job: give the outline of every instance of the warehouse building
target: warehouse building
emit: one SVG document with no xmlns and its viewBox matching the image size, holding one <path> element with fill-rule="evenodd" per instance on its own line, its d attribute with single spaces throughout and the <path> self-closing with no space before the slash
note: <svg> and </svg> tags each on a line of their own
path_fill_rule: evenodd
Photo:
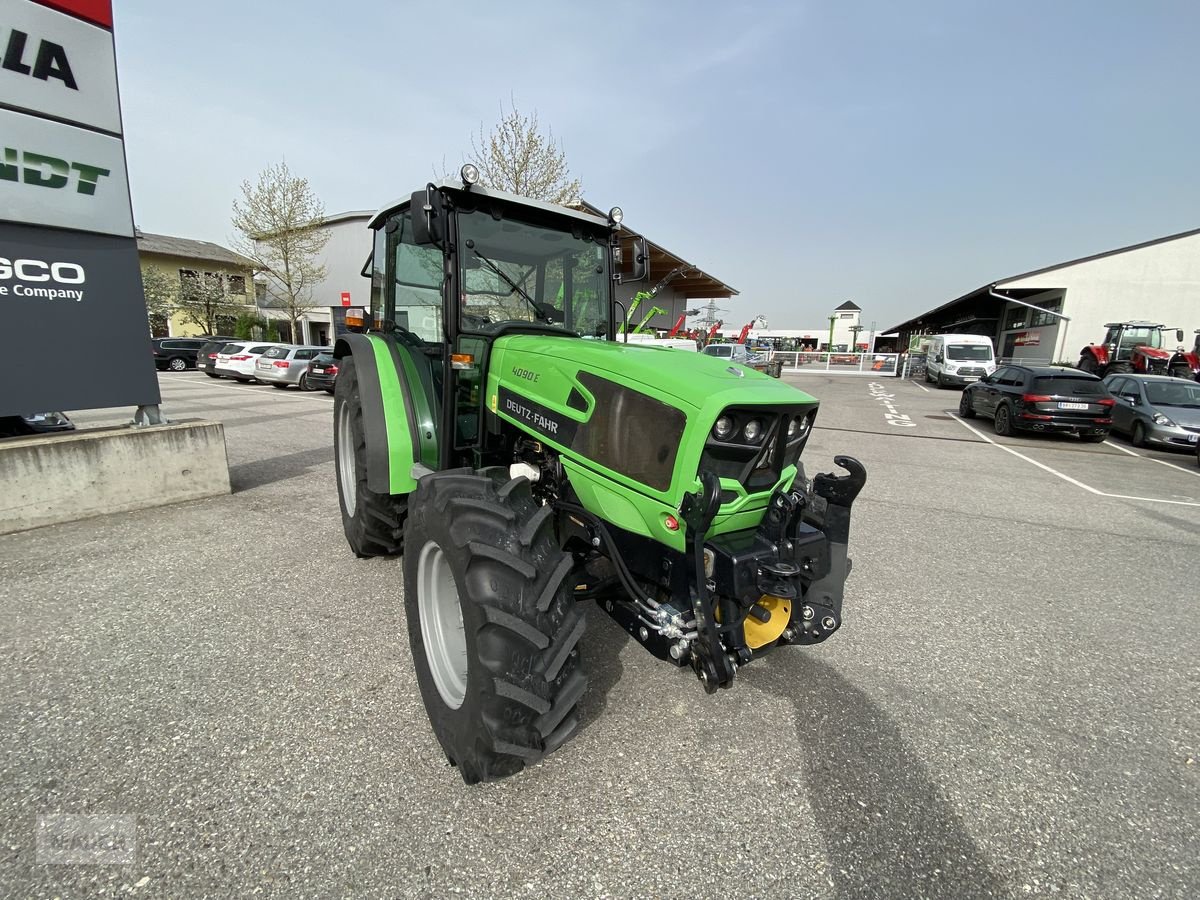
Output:
<svg viewBox="0 0 1200 900">
<path fill-rule="evenodd" d="M 969 333 L 992 337 L 998 357 L 1035 363 L 1077 362 L 1084 346 L 1104 340 L 1106 322 L 1142 320 L 1183 330 L 1190 346 L 1192 333 L 1200 327 L 1200 228 L 1066 262 L 994 281 L 897 325 L 885 334 L 898 334 L 898 347 L 910 346 L 913 338 L 922 334 Z"/>
</svg>

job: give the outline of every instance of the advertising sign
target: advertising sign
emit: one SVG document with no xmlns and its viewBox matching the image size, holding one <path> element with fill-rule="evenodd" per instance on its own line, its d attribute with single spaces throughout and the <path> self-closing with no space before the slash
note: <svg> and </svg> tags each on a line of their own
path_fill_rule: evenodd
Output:
<svg viewBox="0 0 1200 900">
<path fill-rule="evenodd" d="M 32 2 L 10 2 L 6 0 L 0 34 L 0 95 L 5 105 L 119 134 L 121 127 L 112 32 Z"/>
<path fill-rule="evenodd" d="M 1040 346 L 1040 331 L 1023 331 L 1015 334 L 1014 346 Z"/>
<path fill-rule="evenodd" d="M 351 304 L 351 292 L 347 291 L 341 291 L 340 294 L 341 305 L 344 307 L 349 307 Z"/>
<path fill-rule="evenodd" d="M 5 337 L 5 352 L 0 357 L 0 414 L 27 414 L 35 412 L 157 404 L 160 398 L 148 334 L 135 241 L 125 238 L 62 231 L 0 223 L 0 331 Z"/>
<path fill-rule="evenodd" d="M 0 331 L 7 340 L 0 362 L 0 416 L 108 407 L 156 405 L 160 396 L 152 353 L 133 224 L 119 110 L 110 0 L 0 0 Z"/>
<path fill-rule="evenodd" d="M 13 221 L 133 237 L 133 226 L 123 147 L 120 139 L 93 131 L 0 108 L 0 141 L 3 147 L 0 163 L 0 217 Z"/>
</svg>

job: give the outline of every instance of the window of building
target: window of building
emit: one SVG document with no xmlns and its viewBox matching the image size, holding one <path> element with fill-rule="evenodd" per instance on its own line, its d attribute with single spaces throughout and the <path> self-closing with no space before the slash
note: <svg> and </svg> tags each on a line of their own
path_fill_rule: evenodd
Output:
<svg viewBox="0 0 1200 900">
<path fill-rule="evenodd" d="M 197 280 L 199 277 L 199 273 L 193 270 L 185 269 L 180 269 L 179 274 L 181 282 L 185 282 Z"/>
<path fill-rule="evenodd" d="M 244 275 L 231 275 L 228 276 L 228 293 L 235 295 L 245 295 L 246 291 L 246 281 Z"/>
</svg>

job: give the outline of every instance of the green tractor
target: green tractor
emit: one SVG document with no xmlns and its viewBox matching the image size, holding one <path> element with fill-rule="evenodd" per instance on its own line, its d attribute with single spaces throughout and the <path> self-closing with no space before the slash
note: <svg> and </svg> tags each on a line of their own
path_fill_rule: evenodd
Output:
<svg viewBox="0 0 1200 900">
<path fill-rule="evenodd" d="M 340 359 L 334 407 L 336 473 L 345 537 L 358 557 L 403 555 L 404 605 L 417 680 L 436 738 L 467 784 L 513 775 L 561 746 L 578 727 L 577 707 L 588 685 L 578 645 L 585 632 L 585 609 L 598 604 L 655 656 L 678 667 L 690 666 L 707 692 L 730 687 L 739 668 L 779 646 L 819 644 L 841 627 L 851 505 L 865 482 L 865 468 L 850 456 L 834 458 L 847 474 L 805 477 L 800 458 L 819 409 L 816 399 L 766 375 L 710 357 L 621 343 L 617 336 L 615 285 L 647 277 L 646 244 L 639 239 L 622 260 L 619 208 L 603 218 L 479 186 L 473 166 L 464 166 L 462 181 L 444 180 L 380 210 L 372 219 L 371 306 L 362 331 L 341 336 L 333 354 Z"/>
</svg>

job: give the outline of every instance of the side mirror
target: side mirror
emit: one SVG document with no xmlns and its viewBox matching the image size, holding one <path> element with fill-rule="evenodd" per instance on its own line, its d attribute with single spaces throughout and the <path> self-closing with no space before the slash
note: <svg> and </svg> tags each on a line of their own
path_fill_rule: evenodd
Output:
<svg viewBox="0 0 1200 900">
<path fill-rule="evenodd" d="M 631 266 L 632 272 L 627 275 L 618 272 L 617 281 L 621 283 L 629 283 L 647 280 L 649 275 L 649 254 L 647 241 L 644 237 L 638 236 L 633 242 Z M 619 263 L 620 255 L 614 255 L 615 264 Z M 620 252 L 618 247 L 617 254 Z"/>
<path fill-rule="evenodd" d="M 445 219 L 446 213 L 440 192 L 430 185 L 426 190 L 415 192 L 411 195 L 410 206 L 412 217 L 414 243 L 420 245 L 434 244 L 441 245 L 445 235 Z"/>
</svg>

